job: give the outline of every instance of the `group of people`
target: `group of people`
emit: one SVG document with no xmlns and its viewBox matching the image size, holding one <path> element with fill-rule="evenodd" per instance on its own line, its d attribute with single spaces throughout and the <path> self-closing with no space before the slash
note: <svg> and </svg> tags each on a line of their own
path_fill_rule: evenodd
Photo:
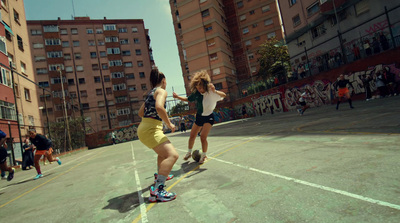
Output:
<svg viewBox="0 0 400 223">
<path fill-rule="evenodd" d="M 176 193 L 166 191 L 165 186 L 165 182 L 174 177 L 169 173 L 179 156 L 175 148 L 163 132 L 163 121 L 173 133 L 177 127 L 169 120 L 165 107 L 167 93 L 166 89 L 167 83 L 165 75 L 157 69 L 152 69 L 150 76 L 150 80 L 152 88 L 148 94 L 138 113 L 142 120 L 138 128 L 138 136 L 140 141 L 149 148 L 154 150 L 158 156 L 157 161 L 158 171 L 154 174 L 155 180 L 155 185 L 150 187 L 150 193 L 149 202 L 165 202 L 173 200 L 177 197 Z M 191 131 L 188 143 L 188 150 L 183 159 L 188 160 L 192 155 L 192 151 L 197 134 L 201 131 L 200 140 L 201 138 L 202 152 L 199 162 L 201 165 L 206 161 L 207 157 L 208 146 L 207 137 L 214 123 L 214 118 L 213 111 L 216 107 L 216 103 L 221 100 L 227 95 L 224 92 L 216 90 L 206 70 L 195 73 L 190 83 L 191 93 L 188 97 L 181 97 L 174 92 L 173 97 L 182 101 L 190 102 L 194 102 L 197 110 L 196 119 Z"/>
<path fill-rule="evenodd" d="M 61 160 L 57 157 L 54 159 L 52 155 L 52 143 L 50 139 L 43 135 L 37 134 L 35 129 L 28 129 L 29 138 L 25 139 L 23 148 L 24 150 L 23 168 L 29 168 L 33 165 L 38 173 L 34 178 L 34 180 L 38 179 L 43 177 L 40 166 L 39 162 L 42 156 L 50 162 L 56 162 L 61 166 Z M 7 181 L 11 181 L 14 176 L 15 169 L 7 165 L 7 158 L 8 154 L 6 149 L 8 145 L 5 143 L 7 134 L 0 130 L 0 165 L 2 173 L 8 171 Z M 33 162 L 31 161 L 33 156 Z"/>
</svg>

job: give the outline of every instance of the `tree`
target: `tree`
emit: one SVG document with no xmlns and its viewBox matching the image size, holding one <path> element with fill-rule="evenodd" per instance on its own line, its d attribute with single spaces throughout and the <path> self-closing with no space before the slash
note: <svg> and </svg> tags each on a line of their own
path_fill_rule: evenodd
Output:
<svg viewBox="0 0 400 223">
<path fill-rule="evenodd" d="M 169 111 L 169 115 L 179 114 L 184 113 L 187 109 L 187 107 L 188 105 L 182 101 L 179 102 L 179 103 L 172 107 L 173 108 Z"/>
<path fill-rule="evenodd" d="M 60 152 L 66 152 L 68 147 L 69 148 L 70 148 L 68 140 L 67 141 L 65 122 L 52 122 L 50 124 L 51 138 L 54 150 Z M 71 146 L 73 149 L 77 149 L 82 147 L 85 146 L 85 132 L 82 125 L 82 121 L 85 119 L 81 117 L 76 117 L 78 118 L 70 118 L 69 121 L 69 126 L 71 137 Z"/>
<path fill-rule="evenodd" d="M 286 74 L 286 71 L 290 71 L 289 59 L 290 59 L 288 52 L 287 46 L 283 45 L 281 41 L 277 40 L 276 37 L 268 40 L 264 43 L 260 45 L 260 49 L 256 52 L 259 56 L 258 61 L 260 64 L 260 68 L 258 73 L 265 81 L 276 75 L 281 74 Z"/>
</svg>

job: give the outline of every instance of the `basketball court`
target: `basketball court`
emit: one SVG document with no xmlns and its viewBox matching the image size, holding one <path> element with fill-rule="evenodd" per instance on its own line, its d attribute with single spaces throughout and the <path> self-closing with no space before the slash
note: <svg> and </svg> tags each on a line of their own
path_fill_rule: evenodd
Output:
<svg viewBox="0 0 400 223">
<path fill-rule="evenodd" d="M 308 109 L 302 117 L 294 111 L 216 124 L 208 137 L 209 146 L 208 161 L 200 166 L 192 160 L 186 161 L 182 159 L 186 151 L 190 132 L 167 134 L 181 156 L 171 172 L 176 176 L 166 184 L 169 190 L 178 194 L 177 200 L 164 203 L 148 203 L 149 189 L 154 180 L 153 175 L 156 169 L 156 154 L 138 141 L 133 141 L 75 153 L 61 158 L 63 163 L 60 167 L 55 163 L 41 167 L 45 177 L 34 181 L 35 170 L 18 171 L 12 182 L 0 181 L 0 218 L 8 222 L 92 222 L 297 222 L 399 222 L 400 218 L 400 117 L 399 113 L 400 96 L 366 102 L 362 101 L 354 102 L 355 109 L 349 109 L 347 103 L 342 103 L 339 111 L 335 111 L 335 105 Z M 200 140 L 198 136 L 194 149 L 201 149 Z"/>
</svg>

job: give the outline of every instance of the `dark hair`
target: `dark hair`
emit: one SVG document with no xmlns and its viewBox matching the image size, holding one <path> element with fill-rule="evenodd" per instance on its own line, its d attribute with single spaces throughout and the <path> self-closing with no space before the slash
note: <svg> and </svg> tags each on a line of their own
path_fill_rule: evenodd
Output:
<svg viewBox="0 0 400 223">
<path fill-rule="evenodd" d="M 152 87 L 153 88 L 159 84 L 165 77 L 165 75 L 161 72 L 158 71 L 158 69 L 152 69 L 151 73 L 150 74 L 150 80 Z"/>
</svg>

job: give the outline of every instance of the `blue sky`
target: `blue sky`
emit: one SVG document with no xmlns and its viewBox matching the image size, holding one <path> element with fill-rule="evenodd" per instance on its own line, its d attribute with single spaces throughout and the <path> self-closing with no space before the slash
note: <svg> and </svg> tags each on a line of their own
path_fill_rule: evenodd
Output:
<svg viewBox="0 0 400 223">
<path fill-rule="evenodd" d="M 24 0 L 26 16 L 26 20 L 55 20 L 59 17 L 66 20 L 71 20 L 75 9 L 75 16 L 88 16 L 92 19 L 103 19 L 105 16 L 108 19 L 143 19 L 145 26 L 149 30 L 155 63 L 158 67 L 167 77 L 167 87 L 168 95 L 172 97 L 172 86 L 177 94 L 185 94 L 184 84 L 182 74 L 172 19 L 170 8 L 168 0 Z M 73 11 L 72 2 L 74 6 Z"/>
</svg>

